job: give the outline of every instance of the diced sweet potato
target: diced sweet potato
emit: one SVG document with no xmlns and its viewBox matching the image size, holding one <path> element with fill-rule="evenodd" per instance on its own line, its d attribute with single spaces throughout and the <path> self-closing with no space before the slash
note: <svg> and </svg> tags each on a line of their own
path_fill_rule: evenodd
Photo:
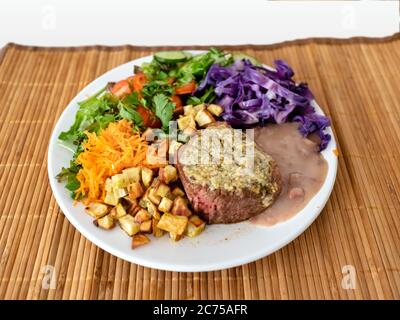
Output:
<svg viewBox="0 0 400 320">
<path fill-rule="evenodd" d="M 172 194 L 177 197 L 179 196 L 180 197 L 184 197 L 185 195 L 184 191 L 180 188 L 179 187 L 176 187 L 172 190 Z"/>
<path fill-rule="evenodd" d="M 169 186 L 163 183 L 160 183 L 158 187 L 157 186 L 156 195 L 157 195 L 161 197 L 165 197 L 170 193 L 170 189 Z"/>
<path fill-rule="evenodd" d="M 177 170 L 174 166 L 170 165 L 168 165 L 163 168 L 160 168 L 159 173 L 159 179 L 160 181 L 165 183 L 168 184 L 177 180 L 178 177 Z"/>
<path fill-rule="evenodd" d="M 95 220 L 93 222 L 95 225 L 101 228 L 108 230 L 112 229 L 115 225 L 115 221 L 111 214 L 110 214 L 105 215 L 105 216 Z"/>
<path fill-rule="evenodd" d="M 132 236 L 139 232 L 140 230 L 140 224 L 136 222 L 135 222 L 134 218 L 130 215 L 124 215 L 118 219 L 118 222 L 121 228 L 122 229 L 130 236 Z"/>
<path fill-rule="evenodd" d="M 158 222 L 157 227 L 165 231 L 175 233 L 173 234 L 181 235 L 183 234 L 186 228 L 188 221 L 188 217 L 184 216 L 176 216 L 169 213 L 164 213 L 161 217 L 160 221 Z"/>
<path fill-rule="evenodd" d="M 205 224 L 205 220 L 204 222 L 200 217 L 196 215 L 192 215 L 191 217 L 190 215 L 189 222 L 193 224 L 197 227 L 201 226 L 201 225 Z"/>
<path fill-rule="evenodd" d="M 164 231 L 157 226 L 159 221 L 158 219 L 152 219 L 152 232 L 154 237 L 158 238 L 163 236 L 164 235 Z"/>
<path fill-rule="evenodd" d="M 153 177 L 153 170 L 152 170 L 148 168 L 142 168 L 142 179 L 143 185 L 147 188 L 149 187 L 152 181 Z"/>
<path fill-rule="evenodd" d="M 174 241 L 178 241 L 182 239 L 183 237 L 183 235 L 179 235 L 175 233 L 171 232 L 168 234 L 170 235 L 170 239 L 172 239 Z"/>
<path fill-rule="evenodd" d="M 186 116 L 181 116 L 181 117 L 177 119 L 178 128 L 181 130 L 183 130 L 187 128 L 191 128 L 195 129 L 196 127 L 196 123 L 193 115 L 184 115 Z"/>
<path fill-rule="evenodd" d="M 161 197 L 156 194 L 156 189 L 152 188 L 150 188 L 148 193 L 147 198 L 153 203 L 157 205 L 159 205 L 160 201 L 161 201 Z"/>
<path fill-rule="evenodd" d="M 108 213 L 109 209 L 110 208 L 106 205 L 101 203 L 95 202 L 91 202 L 87 208 L 86 206 L 86 212 L 90 215 L 95 218 L 100 218 L 104 216 Z"/>
<path fill-rule="evenodd" d="M 199 126 L 203 128 L 210 124 L 217 121 L 215 119 L 211 114 L 211 113 L 206 110 L 201 110 L 203 111 L 198 112 L 195 118 L 195 120 Z"/>
<path fill-rule="evenodd" d="M 127 189 L 129 193 L 129 197 L 132 199 L 136 199 L 142 196 L 144 192 L 144 190 L 141 183 L 139 182 L 135 182 L 129 185 L 128 185 Z"/>
<path fill-rule="evenodd" d="M 123 170 L 123 174 L 126 182 L 126 186 L 130 185 L 128 184 L 136 183 L 141 181 L 141 168 L 139 167 L 131 167 L 133 168 L 128 168 Z"/>
<path fill-rule="evenodd" d="M 188 208 L 186 200 L 183 198 L 178 196 L 178 197 L 175 198 L 173 206 L 171 212 L 174 215 L 181 216 L 185 216 L 187 217 L 191 215 L 192 214 L 190 209 Z"/>
<path fill-rule="evenodd" d="M 158 209 L 163 212 L 170 212 L 171 209 L 173 204 L 173 201 L 165 197 L 164 196 L 161 200 L 160 205 L 159 203 Z"/>
<path fill-rule="evenodd" d="M 150 242 L 150 240 L 147 236 L 142 234 L 137 234 L 139 235 L 134 235 L 132 239 L 132 249 L 135 249 Z"/>
<path fill-rule="evenodd" d="M 217 116 L 217 117 L 221 115 L 224 110 L 221 106 L 215 104 L 212 104 L 208 105 L 207 109 L 212 115 Z"/>
<path fill-rule="evenodd" d="M 147 233 L 152 233 L 152 220 L 148 220 L 143 222 L 140 224 L 140 232 Z"/>
<path fill-rule="evenodd" d="M 135 221 L 139 223 L 141 223 L 145 221 L 150 220 L 152 216 L 151 215 L 148 211 L 144 209 L 140 209 L 136 214 L 134 218 Z"/>
</svg>

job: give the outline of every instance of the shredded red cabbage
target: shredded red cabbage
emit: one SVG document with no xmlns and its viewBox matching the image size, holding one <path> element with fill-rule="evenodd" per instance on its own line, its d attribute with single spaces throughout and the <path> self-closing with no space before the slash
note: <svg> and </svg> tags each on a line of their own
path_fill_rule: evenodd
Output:
<svg viewBox="0 0 400 320">
<path fill-rule="evenodd" d="M 320 146 L 320 151 L 326 148 L 332 137 L 323 130 L 331 124 L 329 118 L 317 114 L 310 103 L 314 98 L 306 83 L 296 84 L 292 78 L 294 73 L 290 66 L 282 60 L 275 61 L 275 70 L 253 65 L 249 60 L 237 60 L 234 64 L 224 67 L 217 64 L 212 65 L 208 71 L 205 78 L 194 93 L 195 95 L 201 93 L 211 85 L 214 89 L 217 99 L 217 103 L 224 107 L 222 118 L 234 127 L 250 127 L 258 124 L 277 123 L 277 124 L 296 121 L 300 123 L 299 130 L 305 136 L 315 132 L 319 135 L 321 141 Z"/>
</svg>

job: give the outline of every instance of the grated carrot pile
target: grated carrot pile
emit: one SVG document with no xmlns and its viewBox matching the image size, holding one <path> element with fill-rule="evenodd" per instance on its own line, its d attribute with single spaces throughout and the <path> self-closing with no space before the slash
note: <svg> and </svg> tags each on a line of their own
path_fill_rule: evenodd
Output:
<svg viewBox="0 0 400 320">
<path fill-rule="evenodd" d="M 105 183 L 106 179 L 120 172 L 126 168 L 142 165 L 146 166 L 146 155 L 148 144 L 141 136 L 139 132 L 133 132 L 131 122 L 124 120 L 112 123 L 98 135 L 95 133 L 84 132 L 89 139 L 83 144 L 84 151 L 78 155 L 76 162 L 82 166 L 76 177 L 80 183 L 80 188 L 76 190 L 76 195 L 85 197 L 85 202 L 98 201 L 102 201 L 105 196 Z"/>
</svg>

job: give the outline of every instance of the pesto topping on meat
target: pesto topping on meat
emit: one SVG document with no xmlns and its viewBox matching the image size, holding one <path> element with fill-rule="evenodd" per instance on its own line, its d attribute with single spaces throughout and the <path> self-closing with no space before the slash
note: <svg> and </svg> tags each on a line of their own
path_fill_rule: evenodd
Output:
<svg viewBox="0 0 400 320">
<path fill-rule="evenodd" d="M 182 164 L 185 174 L 192 183 L 207 186 L 212 190 L 217 189 L 235 193 L 247 190 L 260 195 L 263 200 L 263 204 L 267 206 L 272 202 L 274 193 L 278 190 L 278 186 L 276 182 L 272 181 L 272 171 L 274 163 L 273 159 L 258 148 L 255 144 L 252 138 L 247 135 L 240 130 L 229 128 L 217 128 L 203 129 L 198 136 L 192 138 L 184 148 L 179 157 Z"/>
</svg>

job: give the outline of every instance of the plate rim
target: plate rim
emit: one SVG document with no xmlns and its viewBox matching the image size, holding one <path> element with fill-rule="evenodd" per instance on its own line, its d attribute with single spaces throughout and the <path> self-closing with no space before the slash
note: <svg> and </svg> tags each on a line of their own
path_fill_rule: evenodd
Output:
<svg viewBox="0 0 400 320">
<path fill-rule="evenodd" d="M 129 255 L 126 253 L 115 248 L 92 233 L 88 233 L 75 215 L 70 212 L 57 190 L 56 186 L 57 180 L 52 176 L 55 170 L 52 160 L 57 147 L 61 148 L 57 143 L 58 138 L 56 135 L 63 123 L 62 119 L 66 116 L 78 101 L 78 97 L 87 93 L 88 87 L 92 86 L 120 68 L 140 63 L 151 58 L 151 54 L 121 64 L 105 72 L 90 82 L 71 99 L 58 118 L 50 136 L 48 148 L 47 164 L 48 170 L 48 177 L 53 194 L 58 205 L 64 215 L 73 226 L 87 239 L 101 249 L 113 255 L 131 263 L 139 264 L 145 267 L 168 271 L 179 272 L 200 272 L 215 271 L 240 266 L 257 260 L 267 256 L 279 250 L 294 240 L 306 230 L 317 219 L 324 208 L 331 195 L 337 176 L 338 159 L 335 155 L 333 163 L 329 164 L 328 173 L 330 170 L 329 166 L 333 166 L 333 176 L 328 181 L 328 174 L 321 188 L 328 184 L 327 192 L 325 193 L 323 201 L 319 202 L 320 206 L 314 210 L 314 214 L 307 216 L 307 218 L 296 231 L 287 235 L 276 245 L 271 249 L 262 251 L 260 250 L 240 258 L 219 261 L 212 264 L 209 263 L 205 264 L 198 263 L 190 265 L 165 263 L 158 261 L 149 261 L 133 254 Z M 336 140 L 331 126 L 327 130 L 331 135 L 330 148 L 337 148 Z M 320 106 L 313 99 L 312 104 L 320 113 L 325 114 Z M 196 55 L 206 50 L 184 50 Z M 263 64 L 263 66 L 270 68 L 270 66 Z M 286 223 L 286 221 L 280 223 Z"/>
</svg>

